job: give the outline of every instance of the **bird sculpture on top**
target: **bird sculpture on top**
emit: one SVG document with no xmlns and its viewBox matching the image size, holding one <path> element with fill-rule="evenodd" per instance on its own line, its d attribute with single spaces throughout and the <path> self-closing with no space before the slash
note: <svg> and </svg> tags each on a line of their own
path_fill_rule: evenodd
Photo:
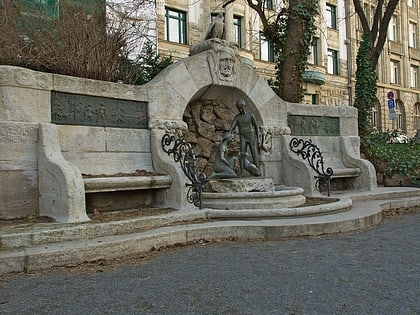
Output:
<svg viewBox="0 0 420 315">
<path fill-rule="evenodd" d="M 205 40 L 207 40 L 213 38 L 225 39 L 225 26 L 223 20 L 223 15 L 222 13 L 218 13 L 216 17 L 212 22 L 207 33 Z"/>
</svg>

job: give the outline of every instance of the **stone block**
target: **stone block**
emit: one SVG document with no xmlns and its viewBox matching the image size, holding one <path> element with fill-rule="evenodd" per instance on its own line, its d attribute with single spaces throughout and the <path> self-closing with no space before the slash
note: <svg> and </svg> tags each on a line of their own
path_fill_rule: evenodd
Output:
<svg viewBox="0 0 420 315">
<path fill-rule="evenodd" d="M 50 101 L 50 92 L 45 90 L 33 89 L 22 87 L 1 86 L 0 89 L 0 121 L 31 122 L 49 122 L 51 118 Z"/>
<path fill-rule="evenodd" d="M 138 101 L 147 101 L 147 90 L 142 86 L 136 86 L 117 83 L 101 81 L 62 75 L 53 74 L 54 89 L 55 91 L 79 94 L 105 97 Z"/>
<path fill-rule="evenodd" d="M 32 214 L 36 214 L 38 210 L 38 182 L 37 169 L 36 146 L 38 134 L 37 125 L 32 124 L 14 123 L 0 123 L 0 218 L 6 218 L 23 217 Z"/>
<path fill-rule="evenodd" d="M 73 126 L 62 125 L 58 127 L 58 131 L 60 144 L 62 152 L 85 152 L 106 151 L 106 135 L 105 128 L 101 127 Z"/>
<path fill-rule="evenodd" d="M 260 178 L 256 177 L 254 178 L 237 178 L 225 179 L 211 180 L 208 182 L 213 192 L 223 193 L 232 192 L 273 192 L 275 189 L 273 181 L 271 178 Z"/>
<path fill-rule="evenodd" d="M 112 175 L 120 173 L 130 173 L 136 171 L 137 169 L 149 171 L 153 171 L 152 159 L 151 158 L 151 153 L 141 153 L 119 152 L 63 152 L 64 157 L 65 159 L 78 167 L 82 174 L 101 175 L 101 174 Z"/>
<path fill-rule="evenodd" d="M 135 152 L 150 153 L 150 130 L 136 129 L 112 128 L 106 128 L 106 150 L 109 152 Z"/>
<path fill-rule="evenodd" d="M 37 170 L 0 170 L 0 219 L 4 219 L 21 218 L 26 217 L 31 214 L 38 214 L 38 195 L 37 174 Z"/>
</svg>

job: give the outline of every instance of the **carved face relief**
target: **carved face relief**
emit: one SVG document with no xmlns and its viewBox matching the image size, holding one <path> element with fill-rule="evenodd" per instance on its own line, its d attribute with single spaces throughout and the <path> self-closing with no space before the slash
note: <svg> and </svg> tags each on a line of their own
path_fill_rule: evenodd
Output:
<svg viewBox="0 0 420 315">
<path fill-rule="evenodd" d="M 220 54 L 219 65 L 219 70 L 221 77 L 226 79 L 230 78 L 233 74 L 234 70 L 234 65 L 235 61 L 233 57 L 229 54 L 225 52 L 224 52 Z"/>
</svg>

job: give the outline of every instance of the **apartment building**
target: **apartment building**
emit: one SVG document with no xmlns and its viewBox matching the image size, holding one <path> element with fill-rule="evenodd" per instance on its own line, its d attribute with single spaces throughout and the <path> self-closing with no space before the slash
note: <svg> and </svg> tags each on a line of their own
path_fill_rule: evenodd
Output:
<svg viewBox="0 0 420 315">
<path fill-rule="evenodd" d="M 242 0 L 237 0 L 224 7 L 222 0 L 69 0 L 78 3 L 100 3 L 105 6 L 107 14 L 112 20 L 130 25 L 136 48 L 133 53 L 138 53 L 144 40 L 143 34 L 147 34 L 147 40 L 156 43 L 160 56 L 170 56 L 175 60 L 188 57 L 191 46 L 203 40 L 213 17 L 221 12 L 224 16 L 227 40 L 234 42 L 238 45 L 242 61 L 255 69 L 259 75 L 268 79 L 273 77 L 275 70 L 273 47 L 261 34 L 262 26 L 256 13 Z M 401 0 L 389 26 L 388 37 L 379 61 L 377 71 L 379 79 L 378 83 L 377 104 L 372 113 L 372 123 L 381 131 L 398 128 L 413 136 L 420 127 L 420 84 L 419 80 L 420 54 L 419 26 L 420 8 L 420 0 Z M 329 0 L 319 2 L 320 12 L 318 20 L 318 27 L 309 58 L 307 70 L 304 74 L 304 102 L 310 104 L 320 104 L 334 106 L 352 106 L 354 99 L 354 93 L 357 49 L 362 35 L 362 29 L 351 0 Z M 60 0 L 21 0 L 27 4 L 44 6 L 56 15 L 59 9 Z M 363 1 L 367 18 L 372 18 L 377 2 L 376 0 Z M 281 0 L 266 0 L 265 4 L 268 12 L 274 12 L 281 4 Z M 395 107 L 389 108 L 389 96 L 393 96 Z"/>
<path fill-rule="evenodd" d="M 187 57 L 189 53 L 189 47 L 202 40 L 214 16 L 221 11 L 224 15 L 228 40 L 236 42 L 240 49 L 242 61 L 253 67 L 258 74 L 268 79 L 274 75 L 274 56 L 272 47 L 261 34 L 262 27 L 256 14 L 243 0 L 238 0 L 223 8 L 223 1 L 211 0 L 192 1 L 188 0 L 156 0 L 157 26 L 157 42 L 159 55 L 172 56 L 175 60 Z M 378 83 L 377 104 L 372 114 L 372 122 L 381 132 L 397 128 L 403 130 L 413 136 L 420 127 L 420 96 L 419 69 L 420 63 L 419 28 L 420 5 L 419 0 L 401 0 L 389 26 L 388 37 L 378 65 Z M 362 32 L 361 26 L 351 1 L 337 0 L 320 1 L 320 15 L 318 21 L 318 27 L 311 51 L 308 68 L 304 75 L 304 103 L 335 106 L 348 106 L 353 104 L 356 66 L 356 55 Z M 364 1 L 365 11 L 370 18 L 373 14 L 377 1 Z M 275 9 L 280 1 L 266 1 L 267 10 Z M 389 110 L 388 100 L 392 93 L 395 107 Z"/>
</svg>

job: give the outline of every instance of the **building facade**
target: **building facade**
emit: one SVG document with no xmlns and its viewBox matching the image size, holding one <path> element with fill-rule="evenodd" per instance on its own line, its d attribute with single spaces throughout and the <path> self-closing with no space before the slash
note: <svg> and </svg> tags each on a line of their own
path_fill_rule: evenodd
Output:
<svg viewBox="0 0 420 315">
<path fill-rule="evenodd" d="M 237 43 L 243 62 L 249 63 L 258 74 L 268 79 L 274 76 L 275 68 L 273 50 L 270 44 L 261 35 L 262 28 L 257 15 L 243 0 L 237 0 L 223 8 L 223 1 L 207 0 L 200 1 L 180 0 L 156 0 L 157 30 L 156 42 L 160 56 L 171 56 L 175 60 L 188 57 L 190 46 L 202 41 L 213 18 L 221 11 L 224 15 L 226 30 L 226 39 Z M 377 104 L 372 114 L 372 123 L 381 132 L 393 129 L 400 129 L 413 136 L 420 127 L 420 95 L 419 74 L 420 58 L 418 21 L 420 16 L 420 0 L 401 0 L 389 26 L 388 37 L 378 64 L 378 83 Z M 320 12 L 317 30 L 307 70 L 304 75 L 304 103 L 337 106 L 348 106 L 353 104 L 356 66 L 356 55 L 362 32 L 362 28 L 355 12 L 351 1 L 337 0 L 320 1 Z M 373 14 L 377 1 L 364 1 L 364 7 L 369 19 Z M 266 2 L 267 10 L 275 10 L 281 3 L 274 0 Z M 388 109 L 389 91 L 394 95 L 394 109 Z"/>
<path fill-rule="evenodd" d="M 132 39 L 132 56 L 137 55 L 146 41 L 154 43 L 160 56 L 171 56 L 175 61 L 189 56 L 189 48 L 203 40 L 213 17 L 223 12 L 226 31 L 226 39 L 237 44 L 239 48 L 242 62 L 254 68 L 259 75 L 268 79 L 274 77 L 275 69 L 273 46 L 261 35 L 262 26 L 255 11 L 248 6 L 244 0 L 237 0 L 224 7 L 224 0 L 89 0 L 106 7 L 107 17 L 117 25 L 126 25 Z M 412 137 L 420 127 L 420 40 L 419 36 L 420 0 L 400 0 L 389 27 L 387 39 L 377 67 L 378 81 L 377 104 L 372 113 L 372 123 L 381 132 L 393 129 L 401 129 Z M 318 26 L 311 50 L 307 70 L 304 74 L 304 103 L 334 106 L 352 106 L 354 99 L 354 93 L 357 49 L 362 35 L 362 28 L 351 1 L 339 0 L 328 0 L 319 2 L 320 13 L 318 20 Z M 56 0 L 21 0 L 25 3 L 45 7 L 53 15 L 58 15 L 60 2 Z M 275 14 L 282 4 L 282 0 L 265 0 L 266 12 Z M 367 17 L 372 20 L 377 0 L 367 0 L 363 2 Z M 388 100 L 392 93 L 395 107 L 389 108 Z M 85 4 L 90 1 L 68 0 Z"/>
</svg>

